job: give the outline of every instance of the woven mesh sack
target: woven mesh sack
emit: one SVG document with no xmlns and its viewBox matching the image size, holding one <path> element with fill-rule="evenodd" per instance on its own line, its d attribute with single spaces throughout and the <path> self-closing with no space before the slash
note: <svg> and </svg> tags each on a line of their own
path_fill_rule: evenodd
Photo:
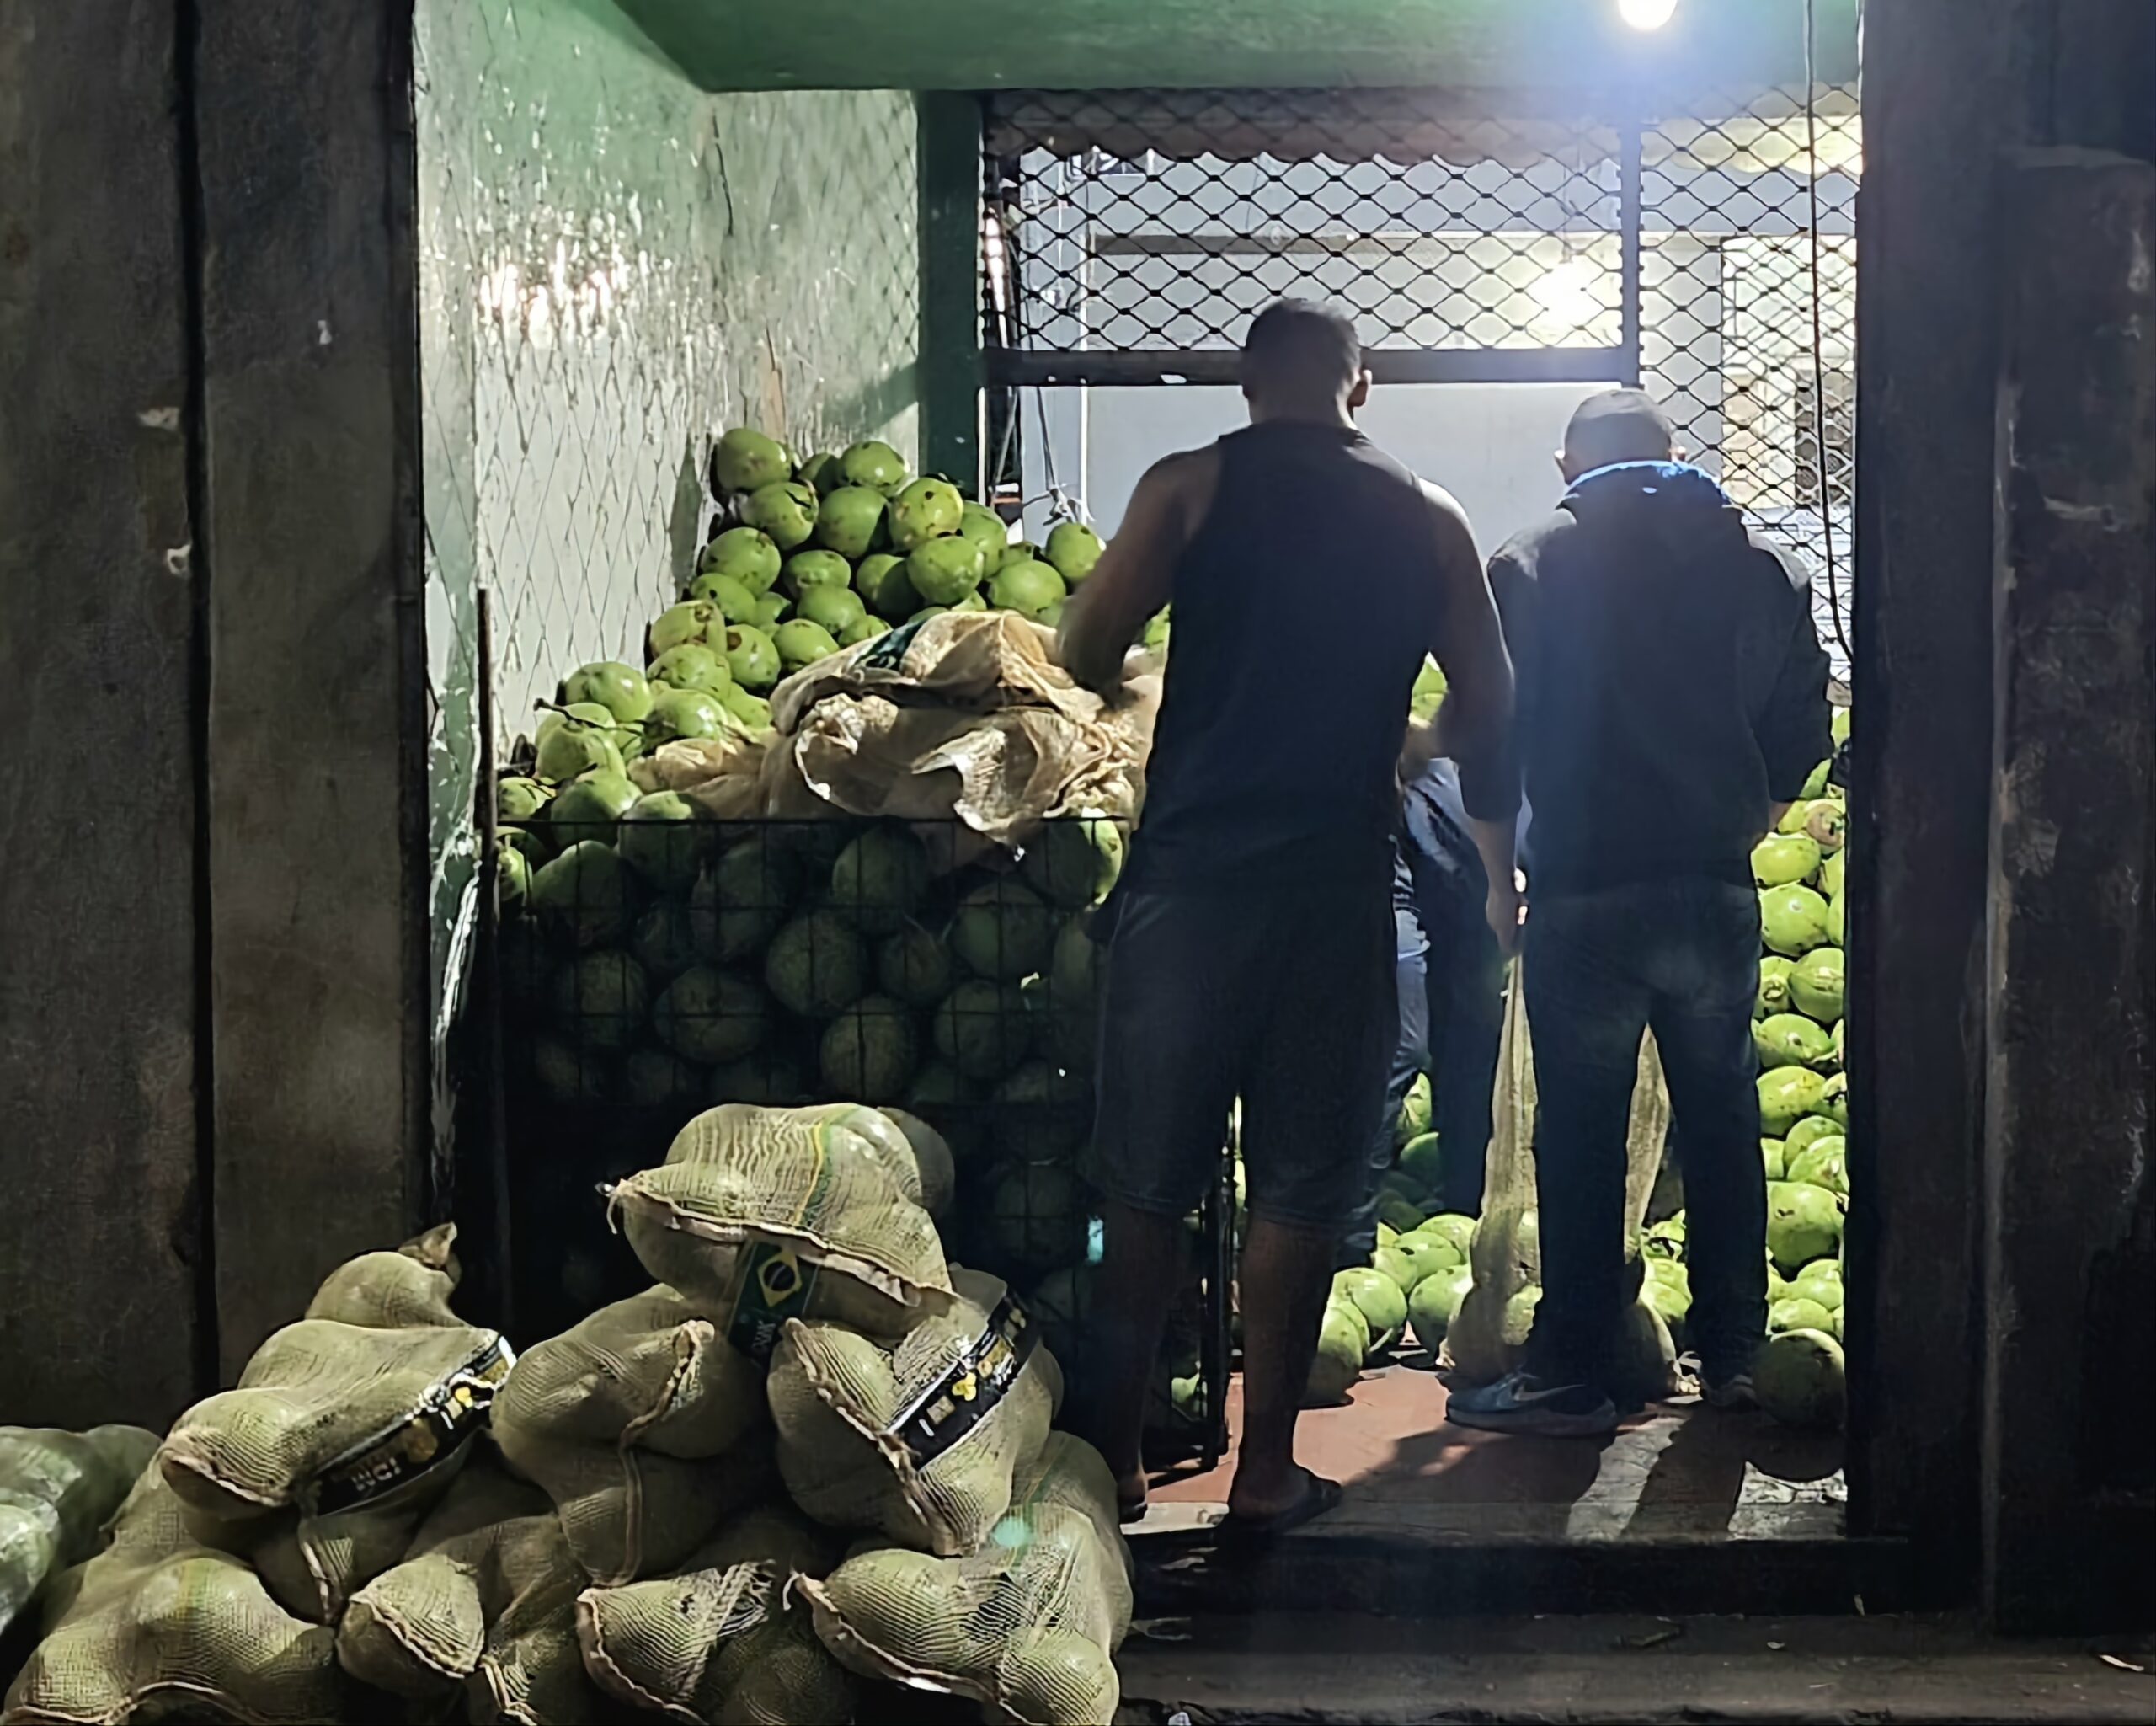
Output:
<svg viewBox="0 0 2156 1726">
<path fill-rule="evenodd" d="M 857 1548 L 825 1582 L 799 1579 L 794 1589 L 810 1606 L 818 1635 L 843 1665 L 866 1676 L 957 1693 L 979 1701 L 985 1720 L 1027 1726 L 1108 1726 L 1120 1698 L 1113 1657 L 1129 1627 L 1133 1600 L 1127 1555 L 1117 1524 L 1113 1478 L 1098 1455 L 1075 1438 L 1058 1433 L 1021 1478 L 1006 1518 L 979 1552 L 964 1558 L 938 1558 L 892 1546 Z"/>
<path fill-rule="evenodd" d="M 462 1474 L 419 1528 L 405 1558 L 355 1593 L 338 1628 L 337 1654 L 343 1669 L 365 1685 L 414 1701 L 450 1705 L 479 1668 L 489 1623 L 504 1611 L 513 1591 L 504 1574 L 504 1549 L 536 1536 L 522 1524 L 554 1521 L 552 1504 L 542 1492 L 483 1462 Z"/>
<path fill-rule="evenodd" d="M 352 1592 L 402 1557 L 419 1522 L 455 1477 L 514 1358 L 499 1333 L 454 1321 L 390 1325 L 392 1312 L 421 1313 L 433 1302 L 411 1297 L 452 1280 L 443 1240 L 435 1264 L 413 1253 L 367 1254 L 332 1273 L 313 1305 L 369 1317 L 366 1324 L 326 1317 L 305 1319 L 270 1336 L 246 1365 L 236 1388 L 206 1399 L 180 1417 L 159 1453 L 163 1475 L 185 1506 L 196 1538 L 245 1553 L 275 1598 L 298 1615 L 334 1626 Z"/>
<path fill-rule="evenodd" d="M 0 1632 L 7 1628 L 51 1578 L 95 1554 L 105 1526 L 155 1454 L 158 1440 L 144 1429 L 112 1424 L 83 1432 L 0 1426 Z"/>
<path fill-rule="evenodd" d="M 444 1224 L 392 1251 L 366 1253 L 338 1268 L 323 1284 L 302 1317 L 368 1328 L 395 1329 L 424 1326 L 456 1326 L 462 1323 L 451 1309 L 450 1302 L 462 1271 L 453 1250 L 457 1233 L 454 1224 Z"/>
<path fill-rule="evenodd" d="M 1531 1332 L 1530 1315 L 1513 1298 L 1541 1281 L 1539 1232 L 1527 1225 L 1537 1203 L 1533 1136 L 1537 1106 L 1537 1086 L 1519 966 L 1515 963 L 1509 980 L 1493 1109 L 1493 1132 L 1486 1162 L 1484 1209 L 1470 1249 L 1473 1280 L 1443 1344 L 1442 1364 L 1457 1371 L 1465 1383 L 1491 1382 L 1517 1365 Z M 1627 1297 L 1610 1389 L 1613 1394 L 1652 1401 L 1677 1390 L 1673 1348 L 1664 1320 L 1637 1298 L 1642 1276 L 1637 1257 L 1640 1232 L 1665 1149 L 1672 1112 L 1657 1051 L 1651 1033 L 1642 1039 L 1627 1136 L 1624 1238 L 1628 1256 Z"/>
<path fill-rule="evenodd" d="M 157 1469 L 147 1469 L 120 1509 L 106 1551 L 61 1579 L 49 1603 L 46 1633 L 8 1691 L 3 1718 L 9 1723 L 102 1723 L 177 1718 L 230 1718 L 270 1726 L 365 1719 L 365 1706 L 335 1664 L 333 1632 L 296 1618 L 277 1604 L 245 1561 L 195 1542 L 182 1504 Z"/>
<path fill-rule="evenodd" d="M 673 1569 L 711 1536 L 726 1515 L 773 1488 L 760 1371 L 675 1290 L 659 1286 L 600 1310 L 559 1336 L 535 1345 L 518 1362 L 493 1412 L 494 1440 L 512 1467 L 547 1491 L 559 1513 L 569 1546 L 593 1582 L 614 1585 Z"/>
<path fill-rule="evenodd" d="M 790 1598 L 789 1584 L 797 1574 L 823 1576 L 838 1559 L 837 1539 L 782 1504 L 753 1508 L 732 1521 L 676 1575 L 611 1589 L 588 1589 L 577 1601 L 578 1629 L 587 1671 L 608 1696 L 626 1705 L 656 1712 L 687 1726 L 842 1726 L 853 1717 L 853 1684 L 816 1638 L 805 1604 Z"/>
<path fill-rule="evenodd" d="M 542 1515 L 499 1526 L 495 1562 L 503 1604 L 488 1618 L 485 1647 L 467 1686 L 467 1718 L 474 1723 L 514 1722 L 521 1726 L 576 1726 L 619 1720 L 620 1714 L 591 1682 L 584 1670 L 576 1634 L 575 1600 L 587 1581 L 567 1542 L 558 1519 Z"/>
<path fill-rule="evenodd" d="M 942 1135 L 924 1119 L 902 1109 L 886 1107 L 875 1111 L 899 1130 L 911 1151 L 918 1184 L 918 1200 L 932 1218 L 942 1219 L 948 1210 L 955 1192 L 956 1168 L 953 1151 Z"/>
<path fill-rule="evenodd" d="M 894 1345 L 886 1345 L 837 1323 L 817 1320 L 788 1322 L 772 1358 L 767 1389 L 778 1440 L 778 1465 L 790 1495 L 808 1515 L 831 1526 L 879 1531 L 903 1545 L 945 1556 L 976 1549 L 1009 1506 L 1013 1477 L 1035 1458 L 1046 1438 L 1063 1388 L 1059 1370 L 1000 1280 L 961 1269 L 953 1310 L 923 1320 Z"/>
<path fill-rule="evenodd" d="M 924 1205 L 919 1164 L 901 1129 L 875 1111 L 847 1106 L 781 1109 L 729 1103 L 697 1116 L 675 1138 L 664 1166 L 631 1176 L 613 1189 L 614 1212 L 646 1270 L 715 1314 L 728 1315 L 728 1333 L 760 1355 L 786 1317 L 833 1317 L 879 1336 L 899 1337 L 922 1315 L 947 1305 L 951 1286 L 939 1236 Z M 759 1339 L 747 1339 L 737 1321 L 760 1298 L 769 1319 Z"/>
</svg>

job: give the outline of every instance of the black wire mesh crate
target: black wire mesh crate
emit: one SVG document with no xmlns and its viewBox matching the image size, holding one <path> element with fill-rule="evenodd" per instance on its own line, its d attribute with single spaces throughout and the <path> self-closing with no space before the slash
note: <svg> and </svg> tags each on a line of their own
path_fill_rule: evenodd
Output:
<svg viewBox="0 0 2156 1726">
<path fill-rule="evenodd" d="M 1065 1366 L 1082 1377 L 1085 1333 L 1102 1233 L 1081 1164 L 1091 1132 L 1099 957 L 1094 910 L 1120 866 L 1123 829 L 1104 817 L 1047 822 L 1016 855 L 981 842 L 963 823 L 706 819 L 686 797 L 646 797 L 622 819 L 582 820 L 578 806 L 504 821 L 498 858 L 508 1173 L 520 1317 L 535 1331 L 555 1328 L 645 1280 L 624 1245 L 609 1237 L 600 1188 L 663 1159 L 673 1136 L 703 1109 L 719 1104 L 858 1103 L 901 1109 L 929 1123 L 952 1147 L 958 1184 L 942 1227 L 950 1257 L 996 1274 L 1036 1302 Z M 1163 1374 L 1163 1424 L 1219 1405 L 1192 1381 L 1225 1374 L 1225 1356 L 1198 1347 L 1210 1208 L 1193 1223 L 1185 1342 Z M 509 811 L 538 803 L 538 787 L 515 778 L 499 793 Z"/>
</svg>

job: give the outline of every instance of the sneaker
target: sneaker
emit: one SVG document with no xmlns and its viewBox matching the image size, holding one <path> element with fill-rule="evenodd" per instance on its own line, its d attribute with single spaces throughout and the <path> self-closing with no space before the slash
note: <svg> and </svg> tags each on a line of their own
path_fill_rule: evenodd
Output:
<svg viewBox="0 0 2156 1726">
<path fill-rule="evenodd" d="M 1584 1383 L 1547 1384 L 1523 1371 L 1515 1371 L 1493 1384 L 1452 1394 L 1448 1399 L 1447 1419 L 1453 1423 L 1477 1429 L 1510 1434 L 1557 1437 L 1599 1436 L 1614 1430 L 1620 1417 L 1609 1397 Z"/>
<path fill-rule="evenodd" d="M 1703 1399 L 1710 1407 L 1724 1412 L 1744 1412 L 1756 1408 L 1753 1381 L 1749 1371 L 1740 1371 L 1720 1379 L 1703 1376 L 1701 1381 Z"/>
</svg>

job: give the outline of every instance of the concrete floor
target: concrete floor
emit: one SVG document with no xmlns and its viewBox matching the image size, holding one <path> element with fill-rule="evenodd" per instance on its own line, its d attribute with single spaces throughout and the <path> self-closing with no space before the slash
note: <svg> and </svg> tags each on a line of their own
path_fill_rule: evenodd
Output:
<svg viewBox="0 0 2156 1726">
<path fill-rule="evenodd" d="M 1299 1429 L 1298 1455 L 1305 1466 L 1348 1487 L 1342 1505 L 1298 1537 L 1321 1539 L 1353 1535 L 1518 1537 L 1587 1540 L 1663 1535 L 1693 1538 L 1812 1536 L 1839 1531 L 1842 1492 L 1839 1437 L 1796 1435 L 1758 1415 L 1721 1415 L 1694 1403 L 1654 1405 L 1608 1441 L 1511 1439 L 1446 1425 L 1444 1387 L 1427 1367 L 1402 1363 L 1364 1376 L 1345 1407 L 1306 1412 Z M 1214 1469 L 1171 1468 L 1155 1478 L 1150 1514 L 1134 1535 L 1188 1534 L 1223 1513 L 1234 1471 L 1233 1452 Z M 1241 1429 L 1241 1376 L 1228 1398 L 1230 1435 Z"/>
<path fill-rule="evenodd" d="M 1987 1641 L 1958 1621 L 1915 1618 L 1558 1617 L 1387 1620 L 1336 1613 L 1141 1621 L 1120 1656 L 1125 1722 L 1219 1726 L 1244 1722 L 1366 1723 L 1377 1726 L 1433 1722 L 1727 1722 L 2090 1723 L 2090 1726 L 2147 1726 L 2156 1718 L 2156 1658 L 2148 1640 L 2089 1643 Z"/>
</svg>

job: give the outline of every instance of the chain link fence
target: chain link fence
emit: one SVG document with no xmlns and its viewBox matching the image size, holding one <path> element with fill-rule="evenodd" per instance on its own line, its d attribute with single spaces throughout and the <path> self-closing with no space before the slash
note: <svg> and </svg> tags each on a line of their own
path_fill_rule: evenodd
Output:
<svg viewBox="0 0 2156 1726">
<path fill-rule="evenodd" d="M 1476 393 L 1418 397 L 1424 418 L 1452 416 L 1462 435 L 1400 449 L 1449 482 L 1449 460 L 1487 466 L 1488 452 L 1460 445 L 1513 440 L 1508 495 L 1476 514 L 1498 521 L 1550 500 L 1547 421 L 1595 387 L 1641 383 L 1667 407 L 1688 456 L 1716 477 L 1759 526 L 1812 567 L 1822 634 L 1845 681 L 1853 471 L 1854 209 L 1861 151 L 1854 90 L 1824 85 L 1671 100 L 1631 94 L 1592 104 L 1474 92 L 1018 92 L 990 98 L 985 126 L 984 329 L 990 382 L 990 476 L 1002 496 L 1076 493 L 1109 525 L 1139 462 L 1116 447 L 1183 423 L 1164 389 L 1232 386 L 1235 350 L 1251 314 L 1283 294 L 1323 297 L 1353 311 L 1381 386 L 1470 386 Z M 1511 385 L 1544 388 L 1531 414 Z"/>
</svg>

